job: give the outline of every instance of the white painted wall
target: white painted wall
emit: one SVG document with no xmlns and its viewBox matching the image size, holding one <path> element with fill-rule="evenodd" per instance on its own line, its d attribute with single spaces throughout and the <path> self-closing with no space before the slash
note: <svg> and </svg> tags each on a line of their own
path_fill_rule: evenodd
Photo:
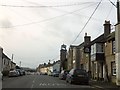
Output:
<svg viewBox="0 0 120 90">
<path fill-rule="evenodd" d="M 53 67 L 53 71 L 56 70 L 56 71 L 60 71 L 60 62 L 58 62 L 54 64 Z"/>
</svg>

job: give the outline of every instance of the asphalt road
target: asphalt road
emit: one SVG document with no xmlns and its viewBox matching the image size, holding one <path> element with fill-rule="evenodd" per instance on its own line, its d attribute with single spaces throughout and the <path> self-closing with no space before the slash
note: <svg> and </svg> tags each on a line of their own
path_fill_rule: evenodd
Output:
<svg viewBox="0 0 120 90">
<path fill-rule="evenodd" d="M 17 77 L 13 77 L 7 78 L 9 77 L 4 78 L 2 85 L 3 88 L 32 88 L 30 89 L 35 88 L 80 88 L 84 90 L 86 88 L 94 88 L 95 90 L 95 87 L 88 85 L 78 85 L 72 84 L 72 85 L 68 83 L 67 84 L 65 80 L 59 80 L 59 79 L 58 77 L 54 77 L 45 75 L 26 75 L 24 76 Z M 96 90 L 98 90 L 97 88 Z"/>
</svg>

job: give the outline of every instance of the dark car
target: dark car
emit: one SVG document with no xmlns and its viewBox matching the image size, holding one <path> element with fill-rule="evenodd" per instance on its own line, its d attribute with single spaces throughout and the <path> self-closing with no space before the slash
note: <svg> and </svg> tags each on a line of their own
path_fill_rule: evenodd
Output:
<svg viewBox="0 0 120 90">
<path fill-rule="evenodd" d="M 74 83 L 80 83 L 83 84 L 81 83 L 88 84 L 89 84 L 89 79 L 88 74 L 85 70 L 79 69 L 73 69 L 67 74 L 66 81 L 67 82 L 71 84 Z"/>
<path fill-rule="evenodd" d="M 55 77 L 59 77 L 59 71 L 54 71 L 52 75 Z"/>
<path fill-rule="evenodd" d="M 62 70 L 60 74 L 59 75 L 59 79 L 64 80 L 66 79 L 67 75 L 69 72 L 68 70 Z"/>
</svg>

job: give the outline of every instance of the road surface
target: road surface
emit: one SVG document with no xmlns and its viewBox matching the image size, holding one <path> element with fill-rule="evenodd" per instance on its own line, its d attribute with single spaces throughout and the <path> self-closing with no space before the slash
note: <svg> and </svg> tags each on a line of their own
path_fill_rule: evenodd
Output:
<svg viewBox="0 0 120 90">
<path fill-rule="evenodd" d="M 4 78 L 2 85 L 3 88 L 28 88 L 32 89 L 37 88 L 80 88 L 84 90 L 86 88 L 90 88 L 97 90 L 99 89 L 95 89 L 96 88 L 90 85 L 78 85 L 66 83 L 66 81 L 64 80 L 59 80 L 59 79 L 58 77 L 54 77 L 46 75 L 26 75 L 24 76 L 17 77 L 13 77 L 7 78 L 9 77 Z"/>
</svg>

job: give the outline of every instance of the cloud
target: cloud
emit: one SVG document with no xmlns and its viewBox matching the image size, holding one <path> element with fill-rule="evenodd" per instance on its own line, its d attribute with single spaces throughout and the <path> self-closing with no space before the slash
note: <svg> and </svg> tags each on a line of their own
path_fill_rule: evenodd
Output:
<svg viewBox="0 0 120 90">
<path fill-rule="evenodd" d="M 87 21 L 89 17 L 93 11 L 95 7 L 91 7 L 93 8 L 88 8 L 74 14 L 70 14 L 56 18 L 43 22 L 30 24 L 31 25 L 26 25 L 9 29 L 1 29 L 0 32 L 0 42 L 8 56 L 11 56 L 12 52 L 15 56 L 15 63 L 16 61 L 18 65 L 20 60 L 21 62 L 22 60 L 22 65 L 32 67 L 37 67 L 36 65 L 40 63 L 48 62 L 49 59 L 52 59 L 59 55 L 60 51 L 61 44 L 65 44 L 69 45 L 76 37 L 83 27 Z M 57 9 L 47 8 L 33 8 L 35 9 L 29 8 L 12 8 L 12 10 L 8 9 L 6 10 L 2 10 L 4 11 L 4 15 L 0 14 L 1 18 L 0 19 L 0 26 L 5 27 L 10 27 L 13 25 L 19 25 L 40 21 L 54 17 L 79 9 L 84 6 L 83 4 L 83 6 L 69 7 L 62 7 Z M 102 4 L 97 11 L 93 17 L 95 19 L 90 21 L 87 26 L 77 39 L 73 44 L 81 44 L 83 41 L 85 32 L 87 32 L 92 38 L 92 39 L 103 33 L 103 29 L 102 29 L 105 18 L 103 18 L 107 16 L 109 10 L 108 9 L 108 4 L 101 6 L 104 4 Z M 68 1 L 62 0 L 61 1 L 51 0 L 42 0 L 40 1 L 38 0 L 34 2 L 42 2 L 42 4 L 52 5 L 52 1 L 55 5 L 65 4 L 68 4 Z M 80 2 L 84 0 L 70 0 L 69 4 L 70 3 L 75 2 Z M 110 19 L 114 22 L 113 14 L 108 17 L 113 19 Z M 15 3 L 11 2 L 7 3 L 10 4 L 14 4 L 18 2 L 15 0 L 16 1 Z M 26 3 L 23 5 L 32 5 L 30 4 L 26 4 Z M 74 15 L 76 14 L 81 14 L 79 15 Z M 21 3 L 18 4 L 21 5 Z M 12 11 L 14 10 L 15 12 Z M 115 10 L 114 13 L 115 15 Z M 100 14 L 103 13 L 105 14 Z"/>
</svg>

